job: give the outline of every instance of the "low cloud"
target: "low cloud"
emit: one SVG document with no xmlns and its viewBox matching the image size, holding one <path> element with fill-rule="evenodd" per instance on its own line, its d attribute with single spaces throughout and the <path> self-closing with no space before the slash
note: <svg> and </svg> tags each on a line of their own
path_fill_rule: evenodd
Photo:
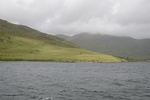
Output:
<svg viewBox="0 0 150 100">
<path fill-rule="evenodd" d="M 125 36 L 129 36 L 137 38 L 150 38 L 150 1 L 148 0 L 0 0 L 0 18 L 3 19 L 16 23 L 21 24 L 27 25 L 31 27 L 50 34 L 61 34 L 72 35 L 77 34 L 83 32 L 97 33 L 114 35 Z"/>
</svg>

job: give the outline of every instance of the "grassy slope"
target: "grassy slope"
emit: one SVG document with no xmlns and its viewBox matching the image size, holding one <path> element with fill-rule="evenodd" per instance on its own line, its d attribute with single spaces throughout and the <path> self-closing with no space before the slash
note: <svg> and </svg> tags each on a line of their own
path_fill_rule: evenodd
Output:
<svg viewBox="0 0 150 100">
<path fill-rule="evenodd" d="M 128 37 L 121 37 L 105 35 L 95 34 L 82 33 L 71 37 L 67 37 L 59 35 L 58 37 L 61 37 L 70 41 L 74 43 L 80 47 L 89 50 L 96 52 L 99 52 L 116 56 L 118 56 L 126 58 L 129 60 L 135 59 L 136 60 L 140 60 L 149 59 L 150 57 L 150 39 L 135 39 Z"/>
<path fill-rule="evenodd" d="M 24 26 L 23 27 L 21 26 L 11 24 L 5 21 L 3 26 L 1 22 L 0 29 L 0 60 L 15 61 L 19 60 L 30 61 L 47 61 L 66 62 L 118 62 L 125 61 L 125 60 L 111 56 L 103 54 L 101 54 L 93 52 L 78 48 L 74 47 L 72 44 L 60 39 L 50 35 L 44 34 L 32 29 Z M 24 30 L 24 28 L 26 29 L 28 30 Z"/>
<path fill-rule="evenodd" d="M 2 33 L 0 39 L 1 39 L 0 44 L 0 60 L 15 60 L 38 61 L 45 61 L 70 62 L 117 62 L 124 61 L 124 60 L 107 55 L 97 53 L 77 48 L 66 47 L 54 45 L 51 45 L 45 42 L 39 40 L 26 38 L 16 36 L 12 36 L 8 35 L 2 36 Z"/>
<path fill-rule="evenodd" d="M 10 35 L 22 37 L 33 39 L 40 40 L 45 42 L 49 44 L 61 46 L 72 47 L 74 47 L 72 44 L 66 41 L 56 37 L 55 36 L 46 34 L 33 29 L 26 26 L 13 24 L 8 22 L 4 20 L 1 20 L 0 18 L 0 32 L 1 34 Z"/>
</svg>

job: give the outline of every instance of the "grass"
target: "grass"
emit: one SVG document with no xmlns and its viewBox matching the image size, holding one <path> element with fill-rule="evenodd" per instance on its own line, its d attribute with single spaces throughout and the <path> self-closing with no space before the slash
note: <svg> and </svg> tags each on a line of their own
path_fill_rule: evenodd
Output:
<svg viewBox="0 0 150 100">
<path fill-rule="evenodd" d="M 3 61 L 45 61 L 64 62 L 121 62 L 126 61 L 126 60 L 108 55 L 97 53 L 82 49 L 74 47 L 69 47 L 56 45 L 50 44 L 46 42 L 41 40 L 24 37 L 16 36 L 8 34 L 1 34 L 0 32 L 0 60 Z"/>
<path fill-rule="evenodd" d="M 5 61 L 46 61 L 65 62 L 119 62 L 126 61 L 126 60 L 119 58 L 103 54 L 93 52 L 75 47 L 73 44 L 62 39 L 55 37 L 56 36 L 46 34 L 38 31 L 26 26 L 13 24 L 6 21 L 0 19 L 0 60 Z"/>
</svg>

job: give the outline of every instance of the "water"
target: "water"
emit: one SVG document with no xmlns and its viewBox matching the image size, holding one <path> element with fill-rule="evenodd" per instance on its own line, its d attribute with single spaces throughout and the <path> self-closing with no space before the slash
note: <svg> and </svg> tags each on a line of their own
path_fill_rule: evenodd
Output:
<svg viewBox="0 0 150 100">
<path fill-rule="evenodd" d="M 52 98 L 52 100 L 150 100 L 150 63 L 61 63 L 39 62 L 0 62 L 0 100 L 45 100 L 48 98 Z"/>
</svg>

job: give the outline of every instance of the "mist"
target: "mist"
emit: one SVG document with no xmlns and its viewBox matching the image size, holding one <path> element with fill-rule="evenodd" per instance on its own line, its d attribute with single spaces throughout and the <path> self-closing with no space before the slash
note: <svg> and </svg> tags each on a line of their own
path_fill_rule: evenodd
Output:
<svg viewBox="0 0 150 100">
<path fill-rule="evenodd" d="M 0 0 L 0 18 L 14 23 L 26 25 L 46 33 L 51 34 L 58 34 L 73 35 L 78 34 L 84 32 L 92 33 L 93 34 L 97 33 L 101 34 L 105 34 L 121 36 L 129 36 L 135 38 L 150 38 L 150 1 L 148 0 Z"/>
</svg>

